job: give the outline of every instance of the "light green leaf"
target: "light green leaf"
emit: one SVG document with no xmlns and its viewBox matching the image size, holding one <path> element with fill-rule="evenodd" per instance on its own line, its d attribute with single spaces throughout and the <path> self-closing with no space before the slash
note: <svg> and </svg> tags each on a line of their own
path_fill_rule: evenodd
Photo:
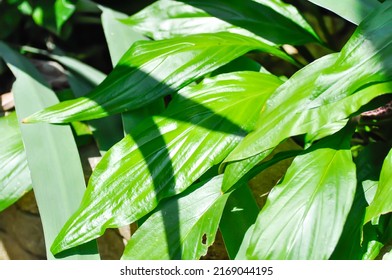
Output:
<svg viewBox="0 0 392 280">
<path fill-rule="evenodd" d="M 134 42 L 141 40 L 147 40 L 147 38 L 142 35 L 134 30 L 130 27 L 120 22 L 120 19 L 123 19 L 127 17 L 127 15 L 112 10 L 103 6 L 99 6 L 102 11 L 101 19 L 102 21 L 102 25 L 105 35 L 106 40 L 110 53 L 110 55 L 113 66 L 117 64 L 120 59 L 123 55 L 130 47 Z"/>
<path fill-rule="evenodd" d="M 133 43 L 142 40 L 146 40 L 147 38 L 138 33 L 131 27 L 120 22 L 119 19 L 128 17 L 126 15 L 101 6 L 102 13 L 101 18 L 106 40 L 107 42 L 113 66 L 117 64 L 120 59 Z M 164 104 L 163 99 L 159 99 L 145 107 L 130 112 L 126 112 L 121 115 L 125 134 L 129 133 L 140 121 L 154 113 L 157 114 L 162 112 L 164 108 Z"/>
<path fill-rule="evenodd" d="M 254 226 L 254 224 L 248 228 L 248 229 L 245 234 L 242 242 L 239 249 L 237 254 L 235 258 L 235 260 L 247 260 L 246 252 L 249 246 L 250 241 L 253 234 Z"/>
<path fill-rule="evenodd" d="M 1 133 L 0 142 L 0 171 L 1 169 L 0 178 L 0 212 L 15 202 L 27 192 L 32 189 L 31 180 L 29 169 L 28 169 L 26 156 L 18 123 L 16 113 L 12 113 L 9 115 L 4 117 L 0 117 L 0 129 Z"/>
<path fill-rule="evenodd" d="M 90 66 L 74 58 L 60 54 L 53 54 L 46 51 L 26 46 L 21 51 L 43 55 L 52 59 L 62 64 L 66 70 L 66 74 L 71 88 L 75 96 L 79 97 L 83 96 L 89 92 L 104 80 L 106 76 L 105 74 Z M 103 154 L 111 148 L 116 143 L 120 141 L 123 137 L 123 131 L 120 116 L 110 116 L 110 117 L 98 120 L 92 120 L 88 123 L 96 141 L 101 154 Z"/>
<path fill-rule="evenodd" d="M 372 219 L 386 213 L 392 212 L 392 172 L 391 174 L 392 166 L 392 149 L 385 159 L 381 172 L 380 177 L 379 184 L 375 196 L 373 200 L 367 209 L 364 223 L 368 222 Z"/>
<path fill-rule="evenodd" d="M 282 83 L 276 76 L 254 72 L 240 72 L 221 75 L 211 79 L 205 79 L 202 83 L 182 89 L 162 115 L 148 118 L 107 153 L 98 165 L 92 175 L 81 207 L 66 224 L 51 249 L 55 253 L 92 239 L 102 234 L 106 228 L 116 227 L 132 223 L 153 210 L 161 199 L 175 195 L 183 191 L 211 167 L 219 163 L 234 148 L 247 132 L 253 128 L 259 111 L 268 97 Z"/>
<path fill-rule="evenodd" d="M 333 12 L 351 22 L 357 25 L 370 13 L 376 8 L 382 4 L 377 0 L 345 0 L 338 3 L 334 0 L 307 0 L 317 5 L 327 9 Z"/>
<path fill-rule="evenodd" d="M 355 33 L 340 53 L 326 56 L 319 59 L 297 72 L 272 95 L 261 113 L 259 121 L 254 132 L 250 133 L 236 148 L 225 161 L 230 163 L 225 172 L 224 189 L 228 189 L 246 172 L 270 153 L 273 148 L 286 138 L 296 135 L 315 132 L 326 125 L 347 118 L 372 99 L 380 95 L 391 92 L 392 83 L 382 83 L 392 80 L 392 48 L 389 47 L 392 41 L 392 33 L 388 31 L 392 21 L 392 4 L 385 3 L 382 8 L 377 10 L 360 25 Z"/>
<path fill-rule="evenodd" d="M 217 0 L 213 1 L 205 0 L 184 0 L 180 1 L 164 0 L 156 1 L 156 2 L 134 15 L 122 21 L 130 25 L 143 34 L 156 40 L 187 36 L 191 34 L 226 32 L 234 33 L 261 40 L 261 41 L 279 45 L 286 44 L 299 45 L 310 42 L 319 41 L 318 37 L 311 27 L 304 19 L 295 7 L 278 0 L 256 0 L 252 1 L 236 0 Z"/>
<path fill-rule="evenodd" d="M 51 31 L 60 35 L 62 27 L 66 21 L 70 18 L 75 11 L 76 7 L 74 3 L 76 1 L 68 0 L 57 0 L 53 1 L 39 0 L 35 0 L 33 6 L 32 17 L 36 24 L 46 28 Z"/>
<path fill-rule="evenodd" d="M 356 173 L 350 150 L 349 142 L 351 138 L 351 133 L 345 136 L 344 131 L 325 139 L 314 145 L 308 153 L 296 157 L 287 172 L 281 184 L 273 188 L 264 207 L 258 216 L 250 243 L 247 252 L 247 258 L 252 259 L 302 259 L 306 260 L 317 259 L 328 259 L 332 253 L 340 237 L 354 198 L 356 185 Z"/>
<path fill-rule="evenodd" d="M 82 245 L 56 257 L 51 254 L 49 247 L 65 222 L 77 208 L 81 201 L 85 188 L 84 178 L 76 144 L 69 126 L 56 126 L 49 124 L 25 125 L 21 123 L 21 131 L 33 184 L 33 188 L 40 212 L 47 249 L 47 258 L 52 259 L 58 258 L 79 259 L 99 259 L 95 241 Z M 17 113 L 19 120 L 36 111 L 58 102 L 56 95 L 48 86 L 40 74 L 28 60 L 0 41 L 0 54 L 16 77 L 12 90 L 14 95 Z"/>
<path fill-rule="evenodd" d="M 163 203 L 137 230 L 128 243 L 123 254 L 122 259 L 145 260 L 170 259 L 195 260 L 205 255 L 209 246 L 214 242 L 219 223 L 228 195 L 220 192 L 223 176 L 221 175 L 211 179 L 207 182 L 195 185 L 179 196 L 173 197 Z"/>
<path fill-rule="evenodd" d="M 125 54 L 103 83 L 85 97 L 63 102 L 28 117 L 23 121 L 28 122 L 46 121 L 56 123 L 93 119 L 140 108 L 165 95 L 172 93 L 199 78 L 251 50 L 260 50 L 268 52 L 291 60 L 279 50 L 253 39 L 230 33 L 217 33 L 213 34 L 192 35 L 185 38 L 178 38 L 153 42 L 145 41 L 136 42 Z"/>
<path fill-rule="evenodd" d="M 339 260 L 359 260 L 363 258 L 364 252 L 366 250 L 368 239 L 366 230 L 364 237 L 363 226 L 363 221 L 365 214 L 368 194 L 372 189 L 372 184 L 367 183 L 377 179 L 378 179 L 382 165 L 382 161 L 389 149 L 388 145 L 383 145 L 379 143 L 373 143 L 366 146 L 355 159 L 357 178 L 357 188 L 353 204 L 348 216 L 342 233 L 339 241 L 330 259 Z"/>
</svg>

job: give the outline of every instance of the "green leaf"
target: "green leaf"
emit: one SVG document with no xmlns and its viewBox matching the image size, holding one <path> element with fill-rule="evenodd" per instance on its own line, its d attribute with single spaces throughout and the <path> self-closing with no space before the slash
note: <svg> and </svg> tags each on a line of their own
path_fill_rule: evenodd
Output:
<svg viewBox="0 0 392 280">
<path fill-rule="evenodd" d="M 358 260 L 362 259 L 367 246 L 367 235 L 364 241 L 363 222 L 367 205 L 367 198 L 373 187 L 373 181 L 378 179 L 382 165 L 382 161 L 389 149 L 388 145 L 383 145 L 380 143 L 373 143 L 366 146 L 359 154 L 355 161 L 357 173 L 357 188 L 353 204 L 348 216 L 340 239 L 330 259 L 339 260 Z"/>
<path fill-rule="evenodd" d="M 350 150 L 351 134 L 344 131 L 325 139 L 314 145 L 308 153 L 296 157 L 287 172 L 281 184 L 273 188 L 264 207 L 257 218 L 247 253 L 248 259 L 328 259 L 332 253 L 340 237 L 354 198 L 356 185 L 356 173 Z"/>
<path fill-rule="evenodd" d="M 379 7 L 382 4 L 377 0 L 346 0 L 339 2 L 339 4 L 336 3 L 336 0 L 307 0 L 317 5 L 327 9 L 333 12 L 351 22 L 357 25 L 370 13 L 375 9 Z"/>
<path fill-rule="evenodd" d="M 88 93 L 105 79 L 106 75 L 94 68 L 74 58 L 60 54 L 53 54 L 46 51 L 26 46 L 21 51 L 43 55 L 52 59 L 62 64 L 67 69 L 66 73 L 68 81 L 73 92 L 76 97 L 81 97 Z M 123 131 L 120 116 L 111 116 L 106 118 L 98 120 L 90 120 L 88 123 L 96 141 L 101 154 L 103 154 L 109 150 L 112 146 L 123 138 Z"/>
<path fill-rule="evenodd" d="M 105 35 L 106 40 L 109 50 L 112 63 L 113 66 L 117 64 L 120 59 L 123 55 L 135 41 L 146 40 L 148 39 L 142 35 L 120 21 L 122 19 L 126 18 L 128 15 L 121 13 L 117 12 L 103 6 L 99 6 L 102 11 L 101 19 L 102 21 L 102 25 Z"/>
<path fill-rule="evenodd" d="M 152 211 L 161 199 L 175 195 L 183 191 L 211 167 L 219 163 L 234 148 L 247 132 L 253 128 L 259 111 L 268 97 L 282 83 L 276 76 L 254 72 L 241 72 L 217 76 L 211 79 L 206 79 L 200 84 L 185 88 L 176 96 L 162 116 L 155 116 L 147 119 L 108 152 L 97 166 L 91 178 L 81 207 L 66 224 L 51 249 L 55 253 L 92 239 L 102 234 L 106 228 L 116 227 L 132 223 Z"/>
<path fill-rule="evenodd" d="M 57 0 L 53 1 L 41 0 L 35 0 L 33 6 L 32 17 L 36 24 L 46 28 L 51 31 L 60 35 L 62 27 L 66 21 L 70 18 L 75 11 L 76 7 L 74 3 L 76 1 L 68 0 Z"/>
<path fill-rule="evenodd" d="M 254 226 L 254 224 L 248 228 L 248 229 L 245 234 L 242 242 L 239 249 L 237 254 L 235 258 L 235 260 L 247 260 L 246 252 L 250 242 L 251 238 L 253 234 Z"/>
<path fill-rule="evenodd" d="M 252 226 L 255 222 L 260 209 L 259 208 L 253 194 L 247 184 L 244 185 L 235 190 L 231 193 L 225 206 L 219 227 L 225 244 L 226 249 L 230 258 L 234 259 L 237 255 L 245 235 L 250 226 Z"/>
<path fill-rule="evenodd" d="M 251 50 L 263 50 L 282 57 L 289 58 L 279 50 L 253 39 L 230 33 L 217 33 L 213 34 L 192 35 L 185 38 L 178 38 L 153 42 L 145 41 L 136 42 L 125 54 L 103 83 L 85 97 L 63 102 L 28 117 L 23 121 L 28 122 L 46 121 L 56 123 L 93 119 L 140 108 L 165 95 L 172 93 L 204 75 L 214 70 Z"/>
<path fill-rule="evenodd" d="M 99 7 L 103 11 L 101 17 L 102 23 L 113 66 L 117 64 L 120 59 L 133 43 L 137 41 L 146 40 L 147 38 L 138 33 L 131 27 L 120 22 L 119 19 L 128 17 L 126 15 L 104 7 Z M 121 115 L 125 134 L 129 133 L 137 124 L 145 118 L 155 113 L 161 113 L 164 108 L 164 103 L 163 99 L 159 99 L 145 107 L 130 112 L 126 112 Z"/>
<path fill-rule="evenodd" d="M 380 95 L 391 92 L 391 83 L 383 83 L 392 80 L 392 48 L 389 47 L 392 41 L 392 33 L 388 31 L 392 21 L 392 4 L 385 3 L 382 8 L 375 12 L 362 23 L 340 53 L 326 56 L 319 59 L 297 72 L 274 93 L 268 101 L 260 116 L 259 121 L 254 132 L 250 133 L 225 161 L 229 163 L 225 173 L 224 189 L 228 189 L 246 172 L 271 152 L 273 148 L 287 137 L 308 133 L 314 133 L 327 124 L 342 120 L 348 117 L 372 99 Z"/>
<path fill-rule="evenodd" d="M 31 180 L 29 169 L 28 169 L 26 156 L 18 123 L 16 113 L 12 113 L 9 115 L 4 117 L 0 117 L 0 129 L 1 133 L 0 144 L 0 171 L 1 169 L 0 178 L 0 212 L 15 202 L 27 192 L 32 189 Z"/>
<path fill-rule="evenodd" d="M 185 192 L 179 196 L 175 196 L 164 202 L 157 209 L 137 230 L 128 243 L 121 259 L 146 260 L 172 259 L 195 260 L 206 254 L 208 248 L 214 241 L 220 220 L 228 195 L 220 192 L 223 176 L 221 175 L 206 182 L 191 187 Z"/>
<path fill-rule="evenodd" d="M 156 1 L 156 2 L 134 15 L 122 21 L 132 26 L 141 33 L 156 40 L 187 36 L 193 34 L 225 32 L 229 32 L 239 34 L 273 44 L 288 44 L 299 45 L 310 42 L 319 41 L 318 37 L 311 27 L 304 19 L 295 7 L 278 0 L 269 1 L 263 0 L 217 0 L 213 1 L 205 0 L 184 0 L 180 1 L 164 0 Z"/>
<path fill-rule="evenodd" d="M 33 184 L 33 188 L 40 212 L 47 249 L 47 256 L 50 260 L 55 258 L 48 249 L 64 223 L 77 208 L 81 201 L 85 188 L 84 178 L 76 144 L 69 126 L 56 126 L 48 124 L 27 125 L 21 124 L 21 131 Z M 58 102 L 56 95 L 48 86 L 40 74 L 28 60 L 11 49 L 0 41 L 0 54 L 16 77 L 12 90 L 14 95 L 17 113 L 19 120 L 36 111 Z M 79 259 L 98 259 L 97 246 L 93 241 L 82 245 L 56 257 L 58 258 Z"/>
<path fill-rule="evenodd" d="M 366 210 L 365 223 L 370 221 L 370 220 L 379 216 L 387 213 L 392 212 L 392 176 L 391 172 L 392 168 L 392 149 L 386 157 L 381 171 L 379 183 L 374 199 Z"/>
</svg>

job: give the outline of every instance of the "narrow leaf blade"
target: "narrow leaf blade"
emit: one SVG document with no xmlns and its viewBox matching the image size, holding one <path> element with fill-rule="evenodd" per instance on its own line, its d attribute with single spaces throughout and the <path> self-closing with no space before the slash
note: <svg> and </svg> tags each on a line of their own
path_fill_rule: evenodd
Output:
<svg viewBox="0 0 392 280">
<path fill-rule="evenodd" d="M 48 124 L 28 125 L 21 124 L 21 130 L 34 190 L 41 216 L 47 249 L 47 256 L 50 260 L 56 258 L 49 250 L 50 246 L 63 224 L 78 207 L 85 189 L 84 177 L 76 145 L 71 131 L 68 126 L 56 126 Z M 47 85 L 39 73 L 27 59 L 15 52 L 6 45 L 0 42 L 0 53 L 7 64 L 16 77 L 13 89 L 16 107 L 19 120 L 35 111 L 58 102 L 56 95 Z M 79 259 L 99 259 L 97 252 L 97 246 L 93 241 L 70 250 L 57 258 Z"/>
</svg>

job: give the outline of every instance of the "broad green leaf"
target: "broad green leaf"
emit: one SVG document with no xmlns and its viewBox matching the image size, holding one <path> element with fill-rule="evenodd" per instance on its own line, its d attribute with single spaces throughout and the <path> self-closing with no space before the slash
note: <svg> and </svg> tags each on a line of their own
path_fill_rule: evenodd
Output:
<svg viewBox="0 0 392 280">
<path fill-rule="evenodd" d="M 295 158 L 288 170 L 281 184 L 274 187 L 270 193 L 266 204 L 258 216 L 247 252 L 248 259 L 302 259 L 306 260 L 317 259 L 328 259 L 332 253 L 340 237 L 354 198 L 356 185 L 356 173 L 350 150 L 349 142 L 351 138 L 351 133 L 345 136 L 344 131 L 323 140 L 313 146 L 311 151 Z"/>
<path fill-rule="evenodd" d="M 0 171 L 1 169 L 0 178 L 0 212 L 15 202 L 27 192 L 31 189 L 31 179 L 29 169 L 28 169 L 26 156 L 18 123 L 16 113 L 12 113 L 9 115 L 4 117 L 0 117 L 0 129 L 1 133 L 0 142 Z"/>
<path fill-rule="evenodd" d="M 36 24 L 41 26 L 57 34 L 60 34 L 62 27 L 66 21 L 70 18 L 75 11 L 76 7 L 74 3 L 76 1 L 68 0 L 57 0 L 53 1 L 41 0 L 35 0 L 33 6 L 32 17 Z"/>
<path fill-rule="evenodd" d="M 392 172 L 391 174 L 392 166 L 392 149 L 385 159 L 381 172 L 380 177 L 379 183 L 374 199 L 366 210 L 365 223 L 378 216 L 387 213 L 392 212 Z"/>
<path fill-rule="evenodd" d="M 368 193 L 372 191 L 373 185 L 368 183 L 378 179 L 382 164 L 383 159 L 389 150 L 388 145 L 383 145 L 380 143 L 373 143 L 366 146 L 355 159 L 357 178 L 357 188 L 353 204 L 348 216 L 342 233 L 339 241 L 330 259 L 341 260 L 359 260 L 363 258 L 364 252 L 368 246 L 367 240 L 364 240 L 363 224 L 366 208 L 368 204 L 367 201 Z"/>
<path fill-rule="evenodd" d="M 47 257 L 54 260 L 56 257 L 51 254 L 49 247 L 65 222 L 77 208 L 81 201 L 85 188 L 84 178 L 78 152 L 69 126 L 56 126 L 49 124 L 25 125 L 21 123 L 21 131 L 34 190 L 40 212 L 47 248 Z M 28 60 L 0 41 L 0 54 L 17 79 L 13 85 L 13 90 L 18 118 L 20 120 L 33 112 L 58 102 L 56 95 L 47 85 L 41 75 Z M 59 256 L 57 258 L 80 259 L 98 259 L 97 248 L 93 241 L 82 245 Z"/>
<path fill-rule="evenodd" d="M 373 10 L 382 4 L 377 0 L 346 0 L 342 1 L 337 4 L 336 0 L 307 0 L 317 5 L 327 9 L 333 12 L 351 22 L 357 25 Z"/>
<path fill-rule="evenodd" d="M 380 95 L 391 92 L 391 84 L 386 82 L 392 80 L 392 49 L 390 45 L 392 41 L 392 33 L 388 31 L 392 22 L 392 4 L 384 3 L 382 7 L 375 12 L 362 23 L 340 53 L 326 56 L 319 59 L 297 72 L 272 95 L 261 113 L 259 121 L 254 132 L 250 133 L 236 148 L 225 161 L 229 163 L 228 169 L 225 173 L 224 189 L 230 188 L 234 182 L 268 154 L 279 143 L 288 137 L 308 133 L 314 133 L 327 124 L 342 120 L 348 117 L 372 99 Z"/>
<path fill-rule="evenodd" d="M 260 210 L 254 197 L 248 185 L 246 183 L 232 192 L 229 197 L 225 207 L 223 213 L 219 227 L 225 244 L 225 247 L 230 258 L 234 259 L 238 253 L 243 240 L 247 231 L 254 223 Z"/>
<path fill-rule="evenodd" d="M 276 76 L 254 72 L 240 72 L 227 74 L 204 80 L 201 84 L 185 88 L 176 96 L 162 116 L 154 116 L 145 120 L 105 155 L 92 174 L 84 199 L 80 208 L 66 224 L 51 249 L 55 253 L 92 239 L 102 234 L 106 228 L 117 227 L 134 222 L 153 210 L 161 199 L 175 195 L 183 191 L 209 169 L 220 162 L 234 148 L 247 132 L 253 128 L 259 111 L 268 97 L 282 83 Z"/>
<path fill-rule="evenodd" d="M 217 0 L 213 1 L 205 0 L 184 0 L 180 1 L 164 0 L 156 1 L 156 2 L 134 15 L 122 21 L 130 25 L 143 34 L 156 40 L 166 39 L 181 36 L 181 37 L 193 34 L 225 32 L 237 33 L 252 38 L 257 38 L 261 41 L 279 45 L 286 44 L 299 45 L 310 42 L 319 41 L 318 37 L 311 27 L 294 7 L 279 0 L 246 0 Z"/>
<path fill-rule="evenodd" d="M 119 19 L 128 17 L 126 15 L 104 7 L 99 7 L 102 11 L 101 19 L 112 62 L 114 67 L 120 59 L 133 43 L 142 40 L 148 39 L 138 33 L 131 27 L 120 22 Z M 133 129 L 140 121 L 154 113 L 161 113 L 164 108 L 164 104 L 163 99 L 159 99 L 145 107 L 130 112 L 126 112 L 121 115 L 125 134 L 129 133 L 130 129 Z"/>
<path fill-rule="evenodd" d="M 228 194 L 222 194 L 221 187 L 223 176 L 221 175 L 211 179 L 207 182 L 195 185 L 179 196 L 175 196 L 164 202 L 157 209 L 137 230 L 128 243 L 121 259 L 146 260 L 172 259 L 195 260 L 206 254 L 209 246 L 214 242 L 219 223 Z"/>
<path fill-rule="evenodd" d="M 28 122 L 46 121 L 54 123 L 93 119 L 140 108 L 165 95 L 172 93 L 199 78 L 251 50 L 262 50 L 289 59 L 280 51 L 259 41 L 236 34 L 224 33 L 204 34 L 153 42 L 147 41 L 136 42 L 124 55 L 114 69 L 99 86 L 85 97 L 63 102 L 28 117 L 23 121 Z"/>
</svg>

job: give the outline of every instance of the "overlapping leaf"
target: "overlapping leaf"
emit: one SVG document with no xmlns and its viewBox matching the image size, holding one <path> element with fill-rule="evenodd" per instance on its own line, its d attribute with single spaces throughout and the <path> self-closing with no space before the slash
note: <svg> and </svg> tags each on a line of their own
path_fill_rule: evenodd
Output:
<svg viewBox="0 0 392 280">
<path fill-rule="evenodd" d="M 181 36 L 187 36 L 191 34 L 226 32 L 230 32 L 244 35 L 253 38 L 258 38 L 263 42 L 268 41 L 272 44 L 291 44 L 298 45 L 319 40 L 317 35 L 296 9 L 296 8 L 279 0 L 217 0 L 213 1 L 205 0 L 185 0 L 179 1 L 165 0 L 161 0 L 154 3 L 138 13 L 123 21 L 132 26 L 142 33 L 156 40 L 166 39 Z"/>
<path fill-rule="evenodd" d="M 347 0 L 340 2 L 337 4 L 336 0 L 307 0 L 315 4 L 332 11 L 333 12 L 351 22 L 357 25 L 374 9 L 380 6 L 382 4 L 377 0 Z"/>
<path fill-rule="evenodd" d="M 312 151 L 296 157 L 287 172 L 282 183 L 273 188 L 264 207 L 258 216 L 246 254 L 249 259 L 328 259 L 332 253 L 340 237 L 354 198 L 356 186 L 356 177 L 355 166 L 352 160 L 350 145 L 351 134 L 344 131 L 323 140 L 312 147 Z"/>
<path fill-rule="evenodd" d="M 76 145 L 71 130 L 68 126 L 56 126 L 49 124 L 25 125 L 21 124 L 21 131 L 34 190 L 40 212 L 47 248 L 47 258 L 52 259 L 56 258 L 51 254 L 49 247 L 63 224 L 76 209 L 81 201 L 85 188 L 84 178 Z M 56 95 L 48 86 L 40 74 L 28 60 L 14 51 L 5 44 L 0 41 L 0 54 L 17 79 L 13 85 L 13 90 L 17 112 L 19 120 L 35 111 L 58 102 Z M 77 247 L 65 254 L 56 257 L 74 259 L 100 259 L 94 241 Z"/>
<path fill-rule="evenodd" d="M 206 254 L 208 248 L 214 241 L 222 213 L 228 194 L 223 195 L 221 191 L 221 187 L 223 176 L 219 175 L 206 182 L 194 186 L 179 196 L 176 196 L 165 202 L 141 225 L 129 241 L 125 249 L 122 259 L 146 260 L 167 259 L 190 259 L 195 260 Z M 173 218 L 179 215 L 178 220 Z"/>
<path fill-rule="evenodd" d="M 0 171 L 1 169 L 0 178 L 0 212 L 11 205 L 16 201 L 24 194 L 31 189 L 31 179 L 21 135 L 17 119 L 16 112 L 4 117 L 0 117 L 0 129 L 1 133 L 0 142 Z"/>
<path fill-rule="evenodd" d="M 63 102 L 28 117 L 24 122 L 46 121 L 56 123 L 98 118 L 113 114 L 136 109 L 150 103 L 156 99 L 183 87 L 200 77 L 214 70 L 251 50 L 261 50 L 291 60 L 291 58 L 275 48 L 254 39 L 235 34 L 225 33 L 194 35 L 183 38 L 178 38 L 153 42 L 141 41 L 134 44 L 123 56 L 115 68 L 99 86 L 85 97 Z"/>
<path fill-rule="evenodd" d="M 161 199 L 182 192 L 212 166 L 218 164 L 234 148 L 247 132 L 253 128 L 259 111 L 268 97 L 282 83 L 276 76 L 254 72 L 237 72 L 239 73 L 226 74 L 205 80 L 200 84 L 183 89 L 170 104 L 162 116 L 156 116 L 145 120 L 129 135 L 109 151 L 98 165 L 91 178 L 81 207 L 66 224 L 52 247 L 54 253 L 87 241 L 102 234 L 105 229 L 128 224 L 141 218 L 155 208 Z"/>
<path fill-rule="evenodd" d="M 384 3 L 381 8 L 376 11 L 361 24 L 355 33 L 340 53 L 323 57 L 299 71 L 294 75 L 274 93 L 261 113 L 259 122 L 254 132 L 248 135 L 236 149 L 227 157 L 226 162 L 233 161 L 225 172 L 224 189 L 228 188 L 240 177 L 267 155 L 276 145 L 287 137 L 317 131 L 326 124 L 345 119 L 376 96 L 391 92 L 391 85 L 388 83 L 380 84 L 392 80 L 392 34 L 389 30 L 392 23 L 392 3 Z"/>
<path fill-rule="evenodd" d="M 380 178 L 376 193 L 374 199 L 366 210 L 365 223 L 369 221 L 374 218 L 387 213 L 392 212 L 392 172 L 391 174 L 392 166 L 392 149 L 385 159 L 381 172 Z"/>
</svg>

